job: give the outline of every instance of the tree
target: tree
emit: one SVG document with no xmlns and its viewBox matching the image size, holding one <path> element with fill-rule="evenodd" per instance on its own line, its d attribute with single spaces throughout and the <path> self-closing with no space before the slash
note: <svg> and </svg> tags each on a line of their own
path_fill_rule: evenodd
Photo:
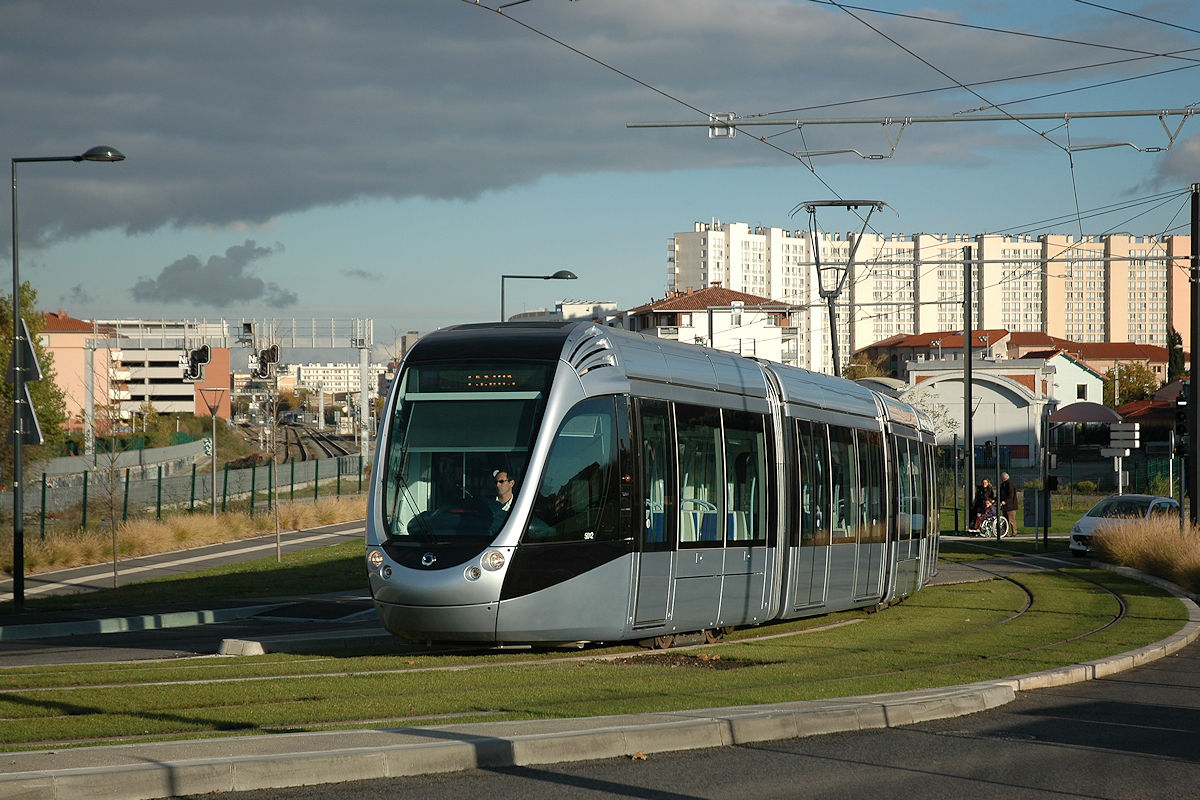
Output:
<svg viewBox="0 0 1200 800">
<path fill-rule="evenodd" d="M 1149 366 L 1143 363 L 1135 362 L 1131 363 L 1118 363 L 1115 373 L 1113 369 L 1107 370 L 1104 376 L 1104 385 L 1103 389 L 1104 405 L 1114 409 L 1131 401 L 1150 398 L 1160 385 L 1158 380 Z M 1114 397 L 1114 390 L 1120 393 Z"/>
<path fill-rule="evenodd" d="M 887 356 L 881 356 L 873 362 L 864 355 L 846 366 L 842 376 L 851 380 L 857 380 L 872 377 L 891 377 L 891 373 L 887 366 Z"/>
<path fill-rule="evenodd" d="M 1172 382 L 1180 378 L 1188 371 L 1185 366 L 1183 345 L 1181 335 L 1169 324 L 1167 333 L 1168 365 L 1167 382 Z"/>
<path fill-rule="evenodd" d="M 902 401 L 911 405 L 928 417 L 935 434 L 943 438 L 953 435 L 959 429 L 960 421 L 952 415 L 945 405 L 934 398 L 931 392 L 920 384 L 907 390 L 899 397 Z"/>
<path fill-rule="evenodd" d="M 45 440 L 42 446 L 26 445 L 23 449 L 23 458 L 26 468 L 59 454 L 66 440 L 65 424 L 68 419 L 64 394 L 57 384 L 52 358 L 39 343 L 39 336 L 45 325 L 44 315 L 36 310 L 37 294 L 27 282 L 21 286 L 21 309 L 28 328 L 34 352 L 43 373 L 43 380 L 26 383 Z M 9 472 L 13 459 L 13 449 L 7 434 L 11 427 L 14 404 L 13 385 L 5 381 L 0 388 L 0 461 Z M 9 344 L 13 340 L 12 295 L 3 296 L 3 306 L 0 310 L 0 333 Z M 0 348 L 0 371 L 7 373 L 12 354 L 11 345 Z"/>
</svg>

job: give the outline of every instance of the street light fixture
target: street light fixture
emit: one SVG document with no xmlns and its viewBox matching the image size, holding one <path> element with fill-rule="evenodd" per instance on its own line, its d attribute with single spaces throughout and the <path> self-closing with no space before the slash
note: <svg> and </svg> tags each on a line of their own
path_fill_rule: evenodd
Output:
<svg viewBox="0 0 1200 800">
<path fill-rule="evenodd" d="M 18 221 L 18 192 L 17 163 L 68 161 L 118 162 L 126 158 L 121 152 L 109 146 L 96 146 L 79 155 L 47 157 L 15 157 L 11 159 L 12 193 L 12 302 L 13 352 L 11 358 L 11 373 L 13 377 L 14 399 L 12 440 L 13 444 L 13 586 L 14 610 L 20 612 L 24 609 L 23 494 L 23 446 L 27 438 L 31 443 L 40 444 L 40 433 L 36 428 L 26 431 L 24 422 L 35 419 L 32 406 L 26 410 L 26 366 L 23 362 L 26 351 L 32 353 L 32 345 L 25 340 L 23 321 L 21 317 L 20 296 Z"/>
<path fill-rule="evenodd" d="M 505 310 L 505 288 L 504 281 L 507 279 L 529 279 L 552 280 L 572 280 L 578 278 L 571 270 L 561 269 L 550 275 L 521 275 L 507 274 L 501 276 L 501 322 L 506 321 Z"/>
</svg>

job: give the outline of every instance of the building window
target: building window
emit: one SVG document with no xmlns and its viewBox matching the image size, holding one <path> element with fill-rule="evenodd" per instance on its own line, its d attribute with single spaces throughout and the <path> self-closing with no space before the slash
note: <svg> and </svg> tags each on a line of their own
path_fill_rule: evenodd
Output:
<svg viewBox="0 0 1200 800">
<path fill-rule="evenodd" d="M 1087 400 L 1087 388 L 1086 384 L 1078 384 L 1076 388 L 1076 392 L 1077 400 Z"/>
</svg>

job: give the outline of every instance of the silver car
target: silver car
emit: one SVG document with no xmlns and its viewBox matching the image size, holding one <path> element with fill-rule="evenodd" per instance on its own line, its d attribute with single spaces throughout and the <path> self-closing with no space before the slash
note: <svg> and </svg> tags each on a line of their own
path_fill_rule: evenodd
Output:
<svg viewBox="0 0 1200 800">
<path fill-rule="evenodd" d="M 1139 494 L 1112 494 L 1097 503 L 1073 526 L 1070 535 L 1069 548 L 1074 556 L 1083 557 L 1094 553 L 1093 540 L 1099 528 L 1122 519 L 1150 519 L 1162 516 L 1177 516 L 1180 512 L 1179 503 L 1171 497 Z"/>
</svg>

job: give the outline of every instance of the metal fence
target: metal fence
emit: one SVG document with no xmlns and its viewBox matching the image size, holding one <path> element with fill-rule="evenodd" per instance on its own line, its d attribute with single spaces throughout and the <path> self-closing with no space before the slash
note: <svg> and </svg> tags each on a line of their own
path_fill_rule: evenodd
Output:
<svg viewBox="0 0 1200 800">
<path fill-rule="evenodd" d="M 214 503 L 218 511 L 271 509 L 272 502 L 309 499 L 363 492 L 366 478 L 361 454 L 278 464 L 271 462 L 233 469 L 227 464 L 214 475 L 206 469 L 201 471 L 193 457 L 187 457 L 183 469 L 173 455 L 170 459 L 151 464 L 134 464 L 101 455 L 97 466 L 83 472 L 49 472 L 27 477 L 24 493 L 24 507 L 27 518 L 26 529 L 31 531 L 34 523 L 44 532 L 47 522 L 85 529 L 103 519 L 161 518 L 165 512 L 211 513 Z M 11 519 L 13 496 L 7 488 L 0 494 L 0 512 Z"/>
</svg>

